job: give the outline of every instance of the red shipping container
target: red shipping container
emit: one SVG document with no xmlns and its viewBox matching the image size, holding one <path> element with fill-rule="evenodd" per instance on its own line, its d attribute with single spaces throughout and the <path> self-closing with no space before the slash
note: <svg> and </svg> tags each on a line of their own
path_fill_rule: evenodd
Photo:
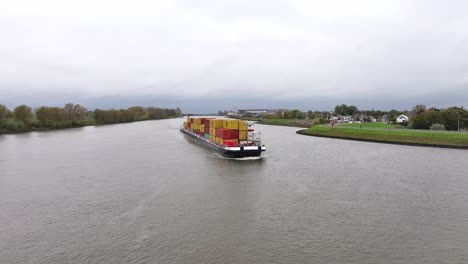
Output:
<svg viewBox="0 0 468 264">
<path fill-rule="evenodd" d="M 206 126 L 204 127 L 209 126 L 210 121 L 209 123 L 209 121 L 213 118 L 207 118 L 203 120 L 203 124 Z"/>
<path fill-rule="evenodd" d="M 216 131 L 216 137 L 221 138 L 223 138 L 224 131 L 225 130 L 221 128 L 217 128 Z"/>
<path fill-rule="evenodd" d="M 205 133 L 209 133 L 210 131 L 210 120 L 215 119 L 213 118 L 205 118 L 203 121 L 203 123 L 205 127 Z"/>
<path fill-rule="evenodd" d="M 231 147 L 235 147 L 237 146 L 237 142 L 235 140 L 231 140 L 225 139 L 227 140 L 223 140 L 223 145 L 226 146 Z"/>
<path fill-rule="evenodd" d="M 224 139 L 238 139 L 239 137 L 239 135 L 238 130 L 232 130 L 220 128 L 219 128 L 217 129 L 216 130 L 216 137 L 218 137 Z"/>
<path fill-rule="evenodd" d="M 221 138 L 227 138 L 229 131 L 226 129 L 221 128 L 217 128 L 216 131 L 216 137 Z"/>
<path fill-rule="evenodd" d="M 237 130 L 230 130 L 230 137 L 228 138 L 233 139 L 238 139 L 239 137 L 239 131 Z"/>
</svg>

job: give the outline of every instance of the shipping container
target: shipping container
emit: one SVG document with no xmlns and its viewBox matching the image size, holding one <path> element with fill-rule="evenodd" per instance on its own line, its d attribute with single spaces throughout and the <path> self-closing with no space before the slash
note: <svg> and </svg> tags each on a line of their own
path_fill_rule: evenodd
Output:
<svg viewBox="0 0 468 264">
<path fill-rule="evenodd" d="M 215 135 L 210 135 L 210 138 L 209 138 L 211 142 L 216 142 L 216 138 Z"/>
<path fill-rule="evenodd" d="M 221 128 L 217 128 L 219 129 L 216 129 L 216 136 L 223 139 L 238 139 L 239 135 L 239 134 L 238 130 L 234 130 Z"/>
<path fill-rule="evenodd" d="M 238 146 L 238 139 L 224 139 L 216 137 L 214 137 L 212 141 L 219 145 L 223 146 L 227 146 L 234 147 Z M 210 137 L 212 137 L 211 135 Z"/>
<path fill-rule="evenodd" d="M 210 127 L 209 123 L 210 119 L 206 118 L 207 119 L 203 120 L 204 129 L 205 133 L 209 133 L 210 131 Z"/>
<path fill-rule="evenodd" d="M 246 122 L 244 121 L 239 121 L 238 126 L 239 126 L 239 130 L 247 130 L 248 127 Z"/>
<path fill-rule="evenodd" d="M 214 119 L 212 118 L 204 118 L 203 123 L 201 123 L 205 125 L 206 128 L 207 126 L 210 127 L 210 121 Z"/>
<path fill-rule="evenodd" d="M 247 140 L 247 131 L 245 130 L 239 130 L 239 140 Z"/>
<path fill-rule="evenodd" d="M 201 118 L 193 118 L 193 119 L 192 123 L 196 125 L 201 125 L 202 124 L 201 121 L 202 121 Z"/>
<path fill-rule="evenodd" d="M 216 128 L 210 127 L 210 132 L 209 130 L 210 135 L 211 135 L 215 136 L 216 134 Z"/>
<path fill-rule="evenodd" d="M 210 138 L 210 137 L 209 133 L 204 133 L 204 138 L 209 140 Z"/>
<path fill-rule="evenodd" d="M 232 120 L 226 119 L 224 120 L 223 121 L 223 128 L 227 129 L 238 130 L 239 128 L 239 121 L 237 120 Z"/>
<path fill-rule="evenodd" d="M 190 126 L 196 130 L 202 131 L 204 134 L 205 130 L 204 125 L 201 125 L 193 124 Z"/>
<path fill-rule="evenodd" d="M 238 145 L 238 140 L 236 139 L 224 139 L 223 142 L 223 146 L 233 147 L 237 147 Z"/>
<path fill-rule="evenodd" d="M 223 126 L 223 119 L 213 119 L 209 121 L 210 123 L 210 128 L 222 128 Z"/>
</svg>

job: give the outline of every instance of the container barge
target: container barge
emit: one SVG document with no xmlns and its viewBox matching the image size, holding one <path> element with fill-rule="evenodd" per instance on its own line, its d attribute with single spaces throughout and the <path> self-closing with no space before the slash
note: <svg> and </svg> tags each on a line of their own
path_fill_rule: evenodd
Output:
<svg viewBox="0 0 468 264">
<path fill-rule="evenodd" d="M 212 149 L 224 157 L 229 158 L 260 157 L 263 151 L 266 151 L 266 147 L 261 144 L 261 132 L 255 132 L 247 122 L 239 120 L 211 118 L 198 118 L 188 117 L 187 120 L 180 129 L 180 131 L 191 138 Z"/>
</svg>

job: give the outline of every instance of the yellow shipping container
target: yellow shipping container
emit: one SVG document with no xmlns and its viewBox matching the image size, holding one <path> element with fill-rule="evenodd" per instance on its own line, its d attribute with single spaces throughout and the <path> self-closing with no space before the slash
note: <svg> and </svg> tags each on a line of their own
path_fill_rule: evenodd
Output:
<svg viewBox="0 0 468 264">
<path fill-rule="evenodd" d="M 192 124 L 191 127 L 192 128 L 195 130 L 204 131 L 204 125 L 194 124 Z"/>
<path fill-rule="evenodd" d="M 223 126 L 223 119 L 213 119 L 209 121 L 210 123 L 210 128 L 222 128 Z"/>
<path fill-rule="evenodd" d="M 239 125 L 239 130 L 247 130 L 247 123 L 243 121 L 239 121 L 238 127 Z"/>
<path fill-rule="evenodd" d="M 216 142 L 216 137 L 214 135 L 210 135 L 210 141 L 215 142 Z"/>
<path fill-rule="evenodd" d="M 247 140 L 247 130 L 239 130 L 239 140 Z"/>
<path fill-rule="evenodd" d="M 224 120 L 223 123 L 223 128 L 227 129 L 231 129 L 238 130 L 239 128 L 239 121 L 237 120 Z"/>
<path fill-rule="evenodd" d="M 201 125 L 201 118 L 193 118 L 193 124 L 200 125 Z"/>
<path fill-rule="evenodd" d="M 210 135 L 211 135 L 215 136 L 216 134 L 216 128 L 210 127 Z"/>
</svg>

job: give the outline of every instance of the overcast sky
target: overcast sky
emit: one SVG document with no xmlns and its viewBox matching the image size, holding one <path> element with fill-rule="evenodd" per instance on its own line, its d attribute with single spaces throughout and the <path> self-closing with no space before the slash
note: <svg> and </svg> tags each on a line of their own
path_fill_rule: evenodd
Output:
<svg viewBox="0 0 468 264">
<path fill-rule="evenodd" d="M 332 109 L 338 103 L 356 104 L 360 109 L 381 108 L 408 108 L 417 103 L 440 107 L 459 105 L 468 106 L 468 1 L 410 1 L 361 0 L 326 1 L 298 0 L 276 1 L 268 0 L 156 1 L 40 0 L 0 1 L 0 102 L 11 107 L 23 102 L 36 106 L 65 103 L 71 101 L 94 107 L 125 107 L 132 104 L 159 105 L 167 107 L 179 106 L 188 111 L 212 111 L 229 108 L 258 107 L 283 107 L 322 110 Z"/>
</svg>

